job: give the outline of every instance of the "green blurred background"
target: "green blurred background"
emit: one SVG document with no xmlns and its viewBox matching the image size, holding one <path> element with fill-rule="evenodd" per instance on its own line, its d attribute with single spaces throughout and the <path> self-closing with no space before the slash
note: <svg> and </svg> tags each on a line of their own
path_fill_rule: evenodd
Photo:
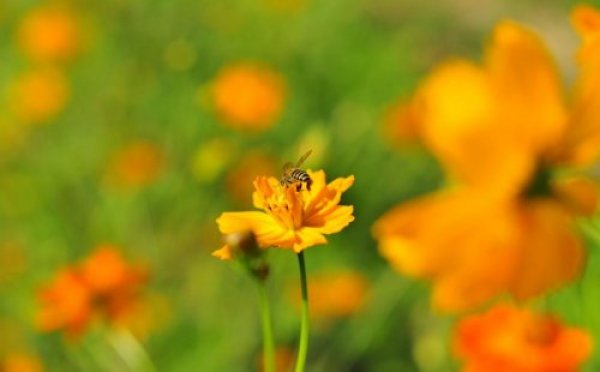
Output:
<svg viewBox="0 0 600 372">
<path fill-rule="evenodd" d="M 39 356 L 46 371 L 129 370 L 114 348 L 95 329 L 74 344 L 57 334 L 39 334 L 32 321 L 38 304 L 36 294 L 62 266 L 82 260 L 98 243 L 117 243 L 131 260 L 147 262 L 152 271 L 147 290 L 155 299 L 151 325 L 141 341 L 158 371 L 256 371 L 261 348 L 260 324 L 254 285 L 242 271 L 209 255 L 221 242 L 214 219 L 223 211 L 246 209 L 249 204 L 232 195 L 237 179 L 230 174 L 251 154 L 261 154 L 276 170 L 310 147 L 316 152 L 306 166 L 325 169 L 329 177 L 355 175 L 356 183 L 344 196 L 344 204 L 355 205 L 356 222 L 330 239 L 330 244 L 307 250 L 308 276 L 339 270 L 357 271 L 369 285 L 365 304 L 351 316 L 331 319 L 313 328 L 308 363 L 310 371 L 445 371 L 457 369 L 448 345 L 453 319 L 433 314 L 428 306 L 427 285 L 396 275 L 378 254 L 369 230 L 377 217 L 397 203 L 437 188 L 443 180 L 437 164 L 427 152 L 414 146 L 400 147 L 382 136 L 382 124 L 390 107 L 411 92 L 434 64 L 454 55 L 479 60 L 488 34 L 496 21 L 510 16 L 536 29 L 547 42 L 568 79 L 574 76 L 572 57 L 578 41 L 567 20 L 574 1 L 378 0 L 329 1 L 313 0 L 123 0 L 42 2 L 26 0 L 0 1 L 0 348 L 0 357 L 20 349 Z M 14 114 L 14 82 L 41 64 L 28 58 L 19 45 L 18 31 L 28 12 L 47 5 L 67 7 L 77 16 L 82 47 L 70 59 L 52 65 L 64 74 L 69 92 L 66 103 L 40 123 L 25 123 Z M 223 66 L 248 60 L 269 66 L 284 78 L 287 92 L 281 116 L 272 128 L 253 134 L 224 126 L 210 103 L 210 84 Z M 582 280 L 548 297 L 540 306 L 555 311 L 570 324 L 583 326 L 600 340 L 599 236 L 593 222 L 586 222 L 589 260 Z M 271 251 L 273 272 L 268 287 L 273 301 L 275 337 L 278 345 L 295 349 L 300 316 L 288 294 L 297 281 L 296 259 L 289 251 Z M 113 185 L 110 180 L 120 150 L 138 142 L 151 143 L 160 160 L 154 175 L 138 185 Z M 595 352 L 586 370 L 600 370 L 600 359 Z M 33 90 L 31 100 L 45 100 Z"/>
</svg>

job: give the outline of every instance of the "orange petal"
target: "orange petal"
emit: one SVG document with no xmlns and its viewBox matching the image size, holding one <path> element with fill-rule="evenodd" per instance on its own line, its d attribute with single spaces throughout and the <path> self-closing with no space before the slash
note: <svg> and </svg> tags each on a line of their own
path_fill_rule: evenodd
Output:
<svg viewBox="0 0 600 372">
<path fill-rule="evenodd" d="M 496 26 L 491 45 L 486 55 L 486 65 L 489 71 L 496 99 L 496 107 L 501 118 L 503 130 L 511 132 L 513 138 L 531 149 L 536 153 L 547 151 L 550 146 L 555 146 L 564 131 L 567 121 L 567 111 L 562 97 L 560 81 L 556 67 L 540 39 L 531 31 L 512 21 L 503 21 Z"/>
<path fill-rule="evenodd" d="M 573 22 L 583 39 L 578 55 L 578 61 L 580 70 L 574 88 L 572 115 L 566 135 L 558 151 L 558 161 L 586 165 L 598 158 L 600 154 L 600 124 L 598 120 L 600 114 L 600 12 L 588 6 L 582 5 L 576 7 L 572 15 Z"/>
<path fill-rule="evenodd" d="M 596 211 L 598 204 L 598 185 L 594 182 L 586 178 L 568 178 L 570 179 L 560 180 L 553 185 L 554 191 L 562 202 L 563 202 L 566 208 L 576 215 L 581 215 L 590 216 Z"/>
<path fill-rule="evenodd" d="M 576 236 L 571 216 L 559 203 L 547 201 L 532 201 L 520 207 L 520 214 L 522 234 L 520 249 L 522 253 L 521 262 L 515 273 L 515 277 L 512 286 L 512 292 L 518 299 L 526 299 L 557 287 L 575 279 L 581 272 L 584 262 L 584 252 L 581 240 Z"/>
<path fill-rule="evenodd" d="M 488 74 L 481 68 L 465 61 L 452 61 L 441 66 L 434 71 L 419 90 L 416 98 L 421 111 L 423 140 L 441 162 L 449 173 L 460 181 L 472 186 L 481 186 L 498 193 L 515 194 L 531 172 L 533 160 L 529 149 L 515 144 L 514 131 L 507 131 L 505 120 L 500 120 L 496 112 L 496 99 Z"/>
</svg>

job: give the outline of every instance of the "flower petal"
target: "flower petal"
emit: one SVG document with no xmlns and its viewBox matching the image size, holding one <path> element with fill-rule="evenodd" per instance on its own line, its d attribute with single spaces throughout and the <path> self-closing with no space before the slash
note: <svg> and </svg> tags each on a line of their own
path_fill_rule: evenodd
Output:
<svg viewBox="0 0 600 372">
<path fill-rule="evenodd" d="M 573 23 L 583 38 L 583 42 L 578 54 L 578 59 L 580 71 L 575 84 L 572 112 L 568 129 L 565 137 L 558 151 L 558 160 L 579 165 L 586 165 L 598 158 L 600 154 L 600 123 L 598 119 L 600 115 L 600 11 L 583 5 L 576 8 L 573 14 Z"/>
<path fill-rule="evenodd" d="M 562 89 L 556 68 L 542 42 L 533 32 L 511 21 L 499 22 L 495 29 L 491 45 L 486 56 L 486 66 L 490 74 L 491 83 L 495 94 L 496 107 L 501 118 L 505 131 L 511 131 L 515 140 L 520 141 L 536 153 L 547 151 L 549 147 L 557 144 L 567 125 L 567 112 L 561 93 Z"/>
<path fill-rule="evenodd" d="M 468 185 L 478 187 L 484 187 L 497 193 L 515 194 L 526 180 L 534 165 L 530 149 L 515 144 L 515 132 L 506 129 L 505 121 L 500 119 L 496 111 L 496 98 L 488 75 L 482 68 L 465 61 L 451 61 L 437 68 L 424 83 L 417 93 L 415 106 L 420 108 L 423 141 L 442 163 L 451 176 Z"/>
<path fill-rule="evenodd" d="M 228 245 L 225 245 L 219 249 L 212 252 L 212 256 L 213 256 L 222 260 L 231 260 L 233 257 L 233 253 L 231 249 Z"/>
<path fill-rule="evenodd" d="M 520 299 L 530 298 L 574 279 L 581 271 L 584 261 L 584 250 L 581 242 L 575 234 L 571 216 L 559 203 L 548 201 L 532 201 L 521 207 L 521 232 L 522 236 L 520 249 L 522 256 L 520 264 L 517 268 L 512 286 L 512 291 L 515 296 Z"/>
<path fill-rule="evenodd" d="M 320 229 L 317 229 L 308 227 L 304 227 L 296 231 L 296 240 L 293 246 L 294 252 L 298 253 L 311 246 L 324 244 L 327 243 L 327 239 L 321 234 Z"/>
<path fill-rule="evenodd" d="M 259 246 L 263 247 L 276 246 L 284 246 L 292 244 L 294 237 L 293 231 L 286 228 L 269 215 L 265 213 L 256 211 L 250 211 L 246 212 L 224 212 L 217 220 L 218 225 L 221 233 L 226 234 L 249 230 L 254 233 L 258 242 Z"/>
</svg>

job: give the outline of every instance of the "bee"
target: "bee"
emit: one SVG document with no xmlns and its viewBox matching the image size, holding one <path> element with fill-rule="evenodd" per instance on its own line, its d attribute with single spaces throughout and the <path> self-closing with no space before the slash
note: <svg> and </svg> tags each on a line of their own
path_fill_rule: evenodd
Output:
<svg viewBox="0 0 600 372">
<path fill-rule="evenodd" d="M 301 191 L 303 184 L 306 184 L 306 190 L 311 191 L 312 180 L 305 170 L 301 169 L 300 167 L 305 160 L 309 157 L 313 150 L 309 150 L 299 159 L 295 166 L 290 162 L 285 163 L 283 167 L 283 174 L 280 180 L 281 185 L 287 187 L 296 184 L 296 190 Z"/>
</svg>

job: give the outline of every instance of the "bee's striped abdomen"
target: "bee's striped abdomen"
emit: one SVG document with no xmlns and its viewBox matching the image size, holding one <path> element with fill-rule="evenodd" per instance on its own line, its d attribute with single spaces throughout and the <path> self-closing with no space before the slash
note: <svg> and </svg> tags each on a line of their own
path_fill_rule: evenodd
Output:
<svg viewBox="0 0 600 372">
<path fill-rule="evenodd" d="M 293 169 L 290 175 L 293 179 L 303 182 L 307 182 L 310 178 L 308 174 L 303 170 L 298 168 L 294 169 Z"/>
</svg>

